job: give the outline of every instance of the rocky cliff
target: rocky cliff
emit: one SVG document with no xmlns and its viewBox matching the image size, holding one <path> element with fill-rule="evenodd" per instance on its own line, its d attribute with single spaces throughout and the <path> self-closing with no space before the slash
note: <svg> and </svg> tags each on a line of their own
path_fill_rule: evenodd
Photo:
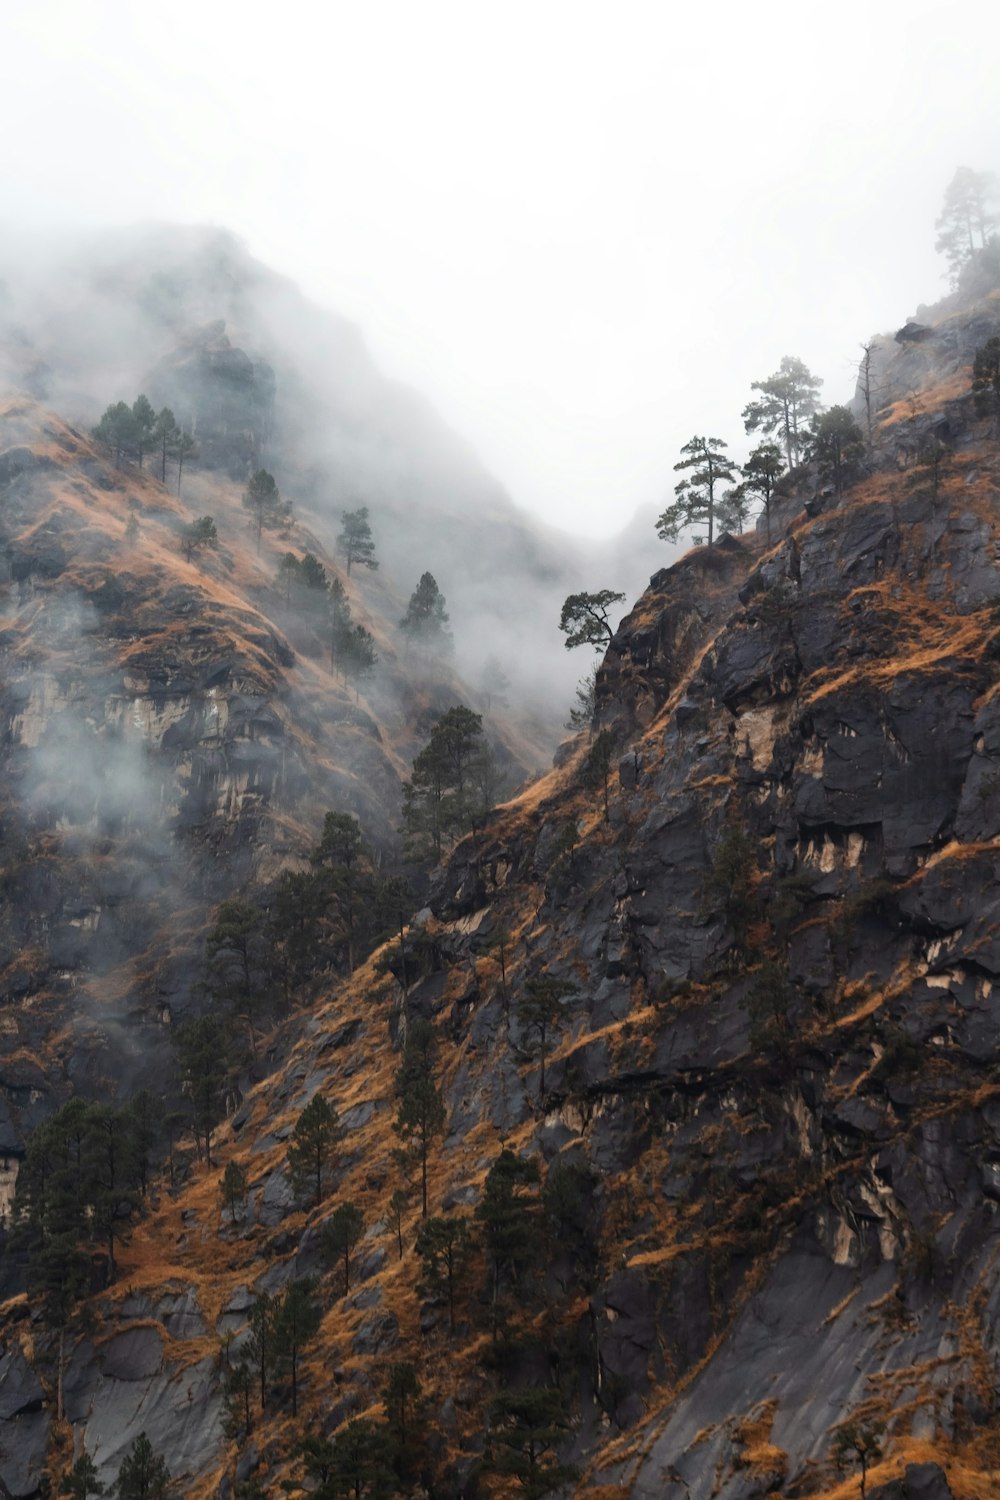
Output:
<svg viewBox="0 0 1000 1500">
<path fill-rule="evenodd" d="M 418 1482 L 435 1494 L 507 1493 L 494 1464 L 498 1391 L 559 1389 L 567 1416 L 558 1445 L 574 1493 L 697 1500 L 856 1495 L 860 1479 L 835 1464 L 839 1437 L 868 1436 L 870 1495 L 987 1500 L 1000 1469 L 998 1205 L 1000 1201 L 1000 699 L 1000 449 L 968 397 L 970 350 L 1000 327 L 1000 299 L 925 314 L 921 345 L 883 343 L 869 472 L 838 497 L 799 473 L 772 530 L 698 549 L 656 576 L 613 640 L 599 675 L 597 723 L 616 746 L 606 799 L 586 736 L 563 748 L 558 765 L 455 850 L 405 939 L 288 1023 L 274 1041 L 276 1067 L 217 1133 L 213 1167 L 189 1163 L 174 1190 L 161 1183 L 121 1255 L 122 1273 L 76 1330 L 67 1373 L 66 1422 L 52 1422 L 51 1345 L 18 1298 L 8 1302 L 0 1390 L 11 1491 L 34 1495 L 43 1451 L 54 1474 L 83 1446 L 108 1480 L 139 1431 L 150 1432 L 184 1495 L 308 1492 L 295 1449 L 302 1432 L 335 1438 L 353 1418 L 379 1418 L 390 1366 L 405 1360 L 420 1380 L 424 1445 Z M 431 1021 L 448 1124 L 429 1156 L 430 1210 L 480 1225 L 489 1172 L 501 1157 L 527 1163 L 521 1203 L 546 1220 L 546 1251 L 513 1281 L 501 1339 L 484 1241 L 471 1253 L 455 1312 L 426 1285 L 413 1248 L 421 1211 L 413 1196 L 395 1224 L 398 1053 L 417 1020 Z M 252 1298 L 308 1273 L 320 1277 L 321 1329 L 301 1361 L 295 1421 L 282 1385 L 248 1426 L 223 1427 L 223 1365 L 245 1347 Z M 330 1197 L 307 1208 L 288 1182 L 288 1142 L 304 1104 L 320 1095 L 334 1103 L 345 1129 Z M 323 1253 L 323 1228 L 348 1200 L 364 1215 L 347 1290 Z M 293 671 L 265 630 L 240 673 L 259 685 Z M 237 1218 L 219 1208 L 220 1170 L 233 1160 L 248 1174 L 247 1209 Z M 543 1055 L 528 981 L 557 982 Z M 56 676 L 20 723 L 62 701 Z M 949 443 L 940 464 L 919 463 L 929 432 Z"/>
</svg>

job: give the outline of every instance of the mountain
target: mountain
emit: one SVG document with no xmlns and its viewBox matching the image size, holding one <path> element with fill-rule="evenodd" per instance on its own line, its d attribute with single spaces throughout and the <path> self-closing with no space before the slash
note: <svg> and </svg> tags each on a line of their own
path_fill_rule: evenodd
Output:
<svg viewBox="0 0 1000 1500">
<path fill-rule="evenodd" d="M 382 564 L 406 597 L 426 569 L 433 573 L 450 604 L 459 669 L 475 684 L 489 655 L 500 659 L 520 701 L 543 722 L 554 747 L 579 669 L 566 653 L 556 627 L 565 594 L 600 581 L 604 549 L 543 527 L 518 508 L 465 444 L 416 393 L 380 374 L 353 324 L 310 303 L 294 285 L 253 259 L 237 239 L 225 231 L 160 225 L 81 238 L 55 246 L 14 246 L 0 252 L 0 383 L 28 391 L 80 426 L 90 427 L 108 403 L 146 391 L 156 407 L 167 404 L 198 439 L 201 466 L 241 481 L 262 464 L 274 473 L 285 496 L 332 525 L 344 510 L 368 504 Z M 617 569 L 614 587 L 644 579 L 650 568 L 631 552 Z"/>
<path fill-rule="evenodd" d="M 255 1067 L 243 1070 L 206 1153 L 186 1134 L 122 1217 L 117 1275 L 107 1282 L 98 1256 L 62 1324 L 25 1285 L 33 1254 L 13 1237 L 3 1254 L 2 1475 L 10 1494 L 36 1496 L 85 1450 L 106 1484 L 144 1431 L 184 1496 L 564 1493 L 704 1500 L 794 1499 L 985 1500 L 1000 1466 L 999 1355 L 1000 732 L 997 726 L 1000 447 L 970 391 L 974 352 L 1000 331 L 1000 292 L 941 303 L 875 345 L 871 445 L 841 493 L 806 465 L 782 484 L 770 528 L 696 549 L 655 575 L 613 638 L 597 677 L 595 724 L 453 849 L 422 892 L 420 911 L 352 973 L 318 974 L 271 1021 Z M 281 867 L 305 868 L 322 807 L 344 805 L 393 859 L 391 802 L 432 717 L 463 685 L 401 660 L 390 570 L 350 581 L 352 607 L 375 633 L 386 670 L 355 700 L 274 589 L 280 539 L 258 557 L 222 453 L 179 501 L 151 476 L 122 469 L 80 432 L 25 397 L 7 407 L 0 498 L 10 576 L 4 625 L 6 1022 L 0 1087 L 10 1115 L 8 1179 L 56 1102 L 106 1087 L 109 1056 L 123 1091 L 167 1062 L 166 1022 L 205 1008 L 197 989 L 206 931 L 224 894 L 265 891 Z M 307 1182 L 290 1169 L 317 1100 L 335 1109 L 340 1129 Z M 185 560 L 176 527 L 205 510 L 217 516 L 220 548 Z M 524 719 L 511 714 L 490 727 L 512 767 L 526 765 Z M 329 514 L 296 503 L 297 545 L 330 535 Z M 260 1372 L 264 1293 L 287 1308 Z M 315 1300 L 291 1364 L 288 1296 Z M 430 1231 L 421 1211 L 421 1118 Z"/>
</svg>

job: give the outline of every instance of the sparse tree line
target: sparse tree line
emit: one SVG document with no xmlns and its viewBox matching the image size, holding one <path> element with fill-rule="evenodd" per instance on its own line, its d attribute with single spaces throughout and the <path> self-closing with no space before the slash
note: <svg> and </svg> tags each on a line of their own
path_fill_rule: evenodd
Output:
<svg viewBox="0 0 1000 1500">
<path fill-rule="evenodd" d="M 674 500 L 661 512 L 655 527 L 660 538 L 675 543 L 682 533 L 695 529 L 693 542 L 711 547 L 721 533 L 741 534 L 755 517 L 763 515 L 766 537 L 770 544 L 772 503 L 789 485 L 801 480 L 804 465 L 814 467 L 819 483 L 839 497 L 861 474 L 873 437 L 872 347 L 864 344 L 859 383 L 865 406 L 867 436 L 847 406 L 837 405 L 824 411 L 817 397 L 822 383 L 799 358 L 787 355 L 769 378 L 751 384 L 758 395 L 742 412 L 745 433 L 764 437 L 741 466 L 729 456 L 724 439 L 696 434 L 683 446 L 675 470 L 685 475 L 674 488 Z M 953 284 L 959 285 L 966 270 L 987 261 L 1000 280 L 1000 243 L 995 232 L 1000 220 L 991 207 L 998 198 L 995 176 L 960 167 L 949 187 L 938 223 L 937 249 L 946 255 Z M 564 602 L 559 624 L 568 650 L 584 644 L 605 651 L 614 636 L 608 612 L 625 595 L 606 589 L 572 594 Z M 992 417 L 1000 439 L 1000 338 L 993 337 L 975 353 L 972 390 L 978 415 Z M 934 498 L 951 448 L 933 437 L 916 454 L 919 470 L 931 475 Z M 593 719 L 594 673 L 581 680 L 566 728 L 587 728 Z"/>
<path fill-rule="evenodd" d="M 93 437 L 113 450 L 116 465 L 120 467 L 124 459 L 133 459 L 142 471 L 145 458 L 150 457 L 162 483 L 166 484 L 168 461 L 177 466 L 177 494 L 181 493 L 182 474 L 185 461 L 196 456 L 196 445 L 193 436 L 179 425 L 171 409 L 165 406 L 157 413 L 146 395 L 140 394 L 130 407 L 126 401 L 119 401 L 108 406 L 93 431 Z"/>
</svg>

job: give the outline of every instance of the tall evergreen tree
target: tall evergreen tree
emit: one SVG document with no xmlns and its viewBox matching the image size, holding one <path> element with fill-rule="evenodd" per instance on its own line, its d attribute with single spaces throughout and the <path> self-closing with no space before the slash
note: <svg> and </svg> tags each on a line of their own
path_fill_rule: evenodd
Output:
<svg viewBox="0 0 1000 1500">
<path fill-rule="evenodd" d="M 833 484 L 838 496 L 842 495 L 846 484 L 858 476 L 866 450 L 863 432 L 847 407 L 835 406 L 821 415 L 814 418 L 808 435 L 807 456 L 816 464 L 821 480 Z"/>
<path fill-rule="evenodd" d="M 947 189 L 941 213 L 936 220 L 938 235 L 934 249 L 946 256 L 952 285 L 958 285 L 963 269 L 975 258 L 977 252 L 986 248 L 998 225 L 998 217 L 991 207 L 997 198 L 997 181 L 992 173 L 975 171 L 967 167 L 958 167 Z"/>
<path fill-rule="evenodd" d="M 140 394 L 132 406 L 133 438 L 140 470 L 142 470 L 144 457 L 154 444 L 157 425 L 156 414 L 146 395 Z"/>
<path fill-rule="evenodd" d="M 320 1241 L 324 1254 L 332 1263 L 340 1262 L 343 1272 L 343 1290 L 346 1297 L 350 1286 L 350 1260 L 352 1252 L 364 1229 L 364 1220 L 360 1209 L 351 1202 L 340 1203 L 321 1231 Z"/>
<path fill-rule="evenodd" d="M 297 1415 L 299 1361 L 303 1349 L 315 1336 L 321 1323 L 321 1312 L 315 1300 L 315 1280 L 310 1277 L 291 1279 L 274 1311 L 273 1336 L 275 1354 L 280 1361 L 287 1362 L 290 1371 L 293 1418 Z"/>
<path fill-rule="evenodd" d="M 129 1452 L 122 1461 L 118 1474 L 116 1490 L 117 1500 L 166 1500 L 170 1478 L 166 1463 L 162 1456 L 156 1454 L 146 1433 L 142 1432 L 134 1441 Z"/>
<path fill-rule="evenodd" d="M 210 1147 L 212 1131 L 224 1113 L 225 1092 L 229 1079 L 229 1045 L 228 1028 L 221 1018 L 209 1014 L 183 1022 L 174 1034 L 182 1085 L 190 1105 L 193 1129 L 199 1149 L 203 1148 L 206 1164 L 211 1165 Z"/>
<path fill-rule="evenodd" d="M 409 600 L 406 613 L 400 622 L 400 627 L 409 640 L 430 651 L 439 653 L 449 651 L 452 645 L 452 636 L 448 628 L 449 616 L 445 608 L 445 600 L 433 575 L 429 572 L 424 572 Z"/>
<path fill-rule="evenodd" d="M 662 512 L 657 522 L 657 532 L 662 540 L 676 541 L 681 531 L 695 525 L 705 525 L 707 529 L 706 539 L 709 546 L 713 544 L 718 498 L 717 489 L 723 481 L 732 481 L 736 474 L 735 464 L 723 452 L 727 445 L 722 439 L 695 436 L 680 449 L 684 457 L 674 465 L 675 471 L 690 470 L 690 475 L 675 486 L 675 501 Z"/>
<path fill-rule="evenodd" d="M 785 356 L 781 361 L 778 371 L 764 381 L 752 383 L 751 388 L 761 392 L 760 399 L 747 405 L 742 414 L 746 433 L 761 431 L 767 436 L 777 434 L 784 446 L 788 467 L 792 468 L 800 462 L 808 420 L 818 411 L 818 391 L 823 382 L 812 374 L 798 357 Z"/>
<path fill-rule="evenodd" d="M 526 981 L 524 993 L 518 1005 L 518 1021 L 527 1037 L 534 1037 L 537 1044 L 540 1069 L 538 1098 L 542 1100 L 545 1094 L 545 1066 L 551 1033 L 559 1027 L 565 1019 L 562 1001 L 577 992 L 570 982 L 543 973 Z"/>
<path fill-rule="evenodd" d="M 239 898 L 230 898 L 219 907 L 214 924 L 207 935 L 207 986 L 214 999 L 227 1007 L 246 1025 L 251 1054 L 256 1055 L 256 1027 L 268 999 L 269 983 L 269 951 L 266 926 L 256 905 Z"/>
<path fill-rule="evenodd" d="M 518 1157 L 505 1146 L 487 1174 L 481 1201 L 474 1212 L 480 1224 L 489 1267 L 492 1338 L 496 1343 L 511 1307 L 510 1299 L 536 1265 L 541 1249 L 541 1211 L 538 1193 L 540 1175 L 536 1159 Z"/>
<path fill-rule="evenodd" d="M 344 510 L 341 514 L 341 530 L 337 539 L 337 545 L 346 558 L 348 578 L 353 564 L 358 563 L 370 570 L 376 570 L 379 565 L 375 557 L 375 544 L 369 520 L 369 510 L 367 506 L 363 506 L 353 511 Z"/>
<path fill-rule="evenodd" d="M 166 472 L 168 456 L 171 452 L 180 434 L 180 430 L 173 412 L 170 408 L 165 407 L 157 414 L 152 437 L 152 443 L 159 455 L 161 483 L 166 484 Z"/>
<path fill-rule="evenodd" d="M 276 481 L 270 472 L 261 467 L 252 475 L 242 499 L 243 507 L 251 514 L 251 523 L 256 539 L 257 553 L 261 548 L 262 529 L 278 526 L 287 520 L 290 514 L 290 505 L 282 500 Z"/>
<path fill-rule="evenodd" d="M 515 1480 L 528 1500 L 539 1500 L 572 1482 L 578 1472 L 572 1465 L 559 1463 L 556 1456 L 559 1448 L 569 1437 L 569 1422 L 565 1398 L 556 1387 L 523 1387 L 501 1393 L 491 1408 L 488 1436 L 489 1467 L 496 1473 Z"/>
<path fill-rule="evenodd" d="M 777 483 L 784 471 L 780 447 L 775 442 L 765 442 L 758 445 L 750 454 L 741 471 L 743 479 L 742 488 L 760 498 L 765 518 L 767 541 L 771 541 L 771 505 Z"/>
<path fill-rule="evenodd" d="M 427 1217 L 418 1230 L 415 1246 L 421 1264 L 424 1281 L 423 1290 L 430 1295 L 445 1295 L 448 1305 L 449 1329 L 454 1331 L 456 1297 L 466 1270 L 471 1250 L 471 1239 L 468 1220 L 456 1216 Z"/>
<path fill-rule="evenodd" d="M 439 863 L 446 842 L 469 831 L 486 810 L 473 773 L 473 762 L 482 745 L 482 716 L 460 705 L 446 711 L 435 723 L 428 743 L 415 759 L 410 780 L 403 786 L 404 816 L 410 850 L 417 857 L 431 857 Z"/>
<path fill-rule="evenodd" d="M 316 1094 L 302 1110 L 294 1128 L 288 1152 L 289 1175 L 295 1193 L 300 1196 L 308 1190 L 312 1196 L 314 1206 L 318 1206 L 324 1195 L 336 1148 L 343 1136 L 343 1129 L 335 1109 L 321 1094 Z"/>
</svg>

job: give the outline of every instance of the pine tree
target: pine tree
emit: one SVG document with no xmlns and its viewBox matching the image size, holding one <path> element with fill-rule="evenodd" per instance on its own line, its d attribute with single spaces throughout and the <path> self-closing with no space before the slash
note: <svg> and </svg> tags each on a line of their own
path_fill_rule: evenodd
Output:
<svg viewBox="0 0 1000 1500">
<path fill-rule="evenodd" d="M 277 1307 L 275 1299 L 268 1292 L 262 1292 L 255 1299 L 249 1311 L 249 1334 L 246 1347 L 248 1360 L 255 1372 L 259 1387 L 260 1409 L 265 1411 L 268 1385 L 272 1369 L 275 1349 L 275 1327 Z"/>
<path fill-rule="evenodd" d="M 958 167 L 947 189 L 942 210 L 935 223 L 939 234 L 934 248 L 946 257 L 952 284 L 957 287 L 963 270 L 989 243 L 998 224 L 998 217 L 989 207 L 997 198 L 996 178 L 989 172 L 977 172 L 967 167 Z"/>
<path fill-rule="evenodd" d="M 582 645 L 590 645 L 599 651 L 607 649 L 614 635 L 608 616 L 608 610 L 612 604 L 624 602 L 625 594 L 606 589 L 593 593 L 583 592 L 568 596 L 562 606 L 559 628 L 568 637 L 564 643 L 567 650 Z"/>
<path fill-rule="evenodd" d="M 197 449 L 195 441 L 191 434 L 178 428 L 170 440 L 170 450 L 177 463 L 178 470 L 177 477 L 177 494 L 180 498 L 182 491 L 182 476 L 185 459 L 197 457 Z"/>
<path fill-rule="evenodd" d="M 157 425 L 157 419 L 153 408 L 146 395 L 140 394 L 132 406 L 133 432 L 133 440 L 136 450 L 140 472 L 143 468 L 144 455 L 154 444 Z"/>
<path fill-rule="evenodd" d="M 86 1454 L 82 1454 L 76 1461 L 72 1468 L 64 1478 L 61 1493 L 70 1500 L 87 1500 L 91 1497 L 103 1496 L 106 1492 L 105 1486 L 98 1481 L 96 1468 L 91 1458 Z"/>
<path fill-rule="evenodd" d="M 160 482 L 166 484 L 166 471 L 168 456 L 179 438 L 180 430 L 173 412 L 170 408 L 164 407 L 156 416 L 152 439 L 153 444 L 160 456 Z"/>
<path fill-rule="evenodd" d="M 404 818 L 411 851 L 419 857 L 431 856 L 439 863 L 446 842 L 469 831 L 486 810 L 476 788 L 472 772 L 475 756 L 482 743 L 482 716 L 460 705 L 446 711 L 435 723 L 428 743 L 415 759 L 410 780 L 403 786 Z"/>
<path fill-rule="evenodd" d="M 275 1307 L 273 1323 L 273 1342 L 275 1354 L 279 1360 L 287 1361 L 290 1368 L 293 1418 L 297 1415 L 298 1365 L 302 1349 L 315 1337 L 321 1322 L 320 1310 L 315 1301 L 315 1280 L 310 1277 L 292 1279 L 287 1285 L 282 1297 Z"/>
<path fill-rule="evenodd" d="M 764 442 L 751 452 L 741 471 L 743 478 L 742 488 L 760 497 L 765 518 L 767 541 L 771 541 L 771 505 L 777 483 L 784 471 L 784 466 L 779 446 L 772 442 Z"/>
<path fill-rule="evenodd" d="M 323 1227 L 320 1238 L 323 1252 L 332 1263 L 340 1262 L 343 1270 L 343 1292 L 346 1297 L 350 1284 L 350 1256 L 363 1231 L 364 1223 L 362 1212 L 351 1201 L 339 1205 Z"/>
<path fill-rule="evenodd" d="M 248 1187 L 248 1180 L 245 1170 L 234 1160 L 230 1160 L 226 1166 L 220 1186 L 220 1198 L 223 1211 L 228 1211 L 231 1223 L 235 1224 L 237 1217 L 242 1215 L 245 1210 Z"/>
<path fill-rule="evenodd" d="M 242 499 L 243 507 L 250 512 L 252 526 L 256 539 L 256 549 L 259 554 L 261 547 L 262 530 L 266 527 L 278 526 L 287 520 L 290 514 L 290 506 L 281 499 L 281 495 L 273 475 L 265 469 L 257 469 L 252 476 Z"/>
<path fill-rule="evenodd" d="M 120 401 L 106 408 L 97 426 L 93 430 L 93 436 L 113 450 L 116 467 L 120 467 L 123 455 L 135 445 L 135 425 L 132 410 L 125 402 Z"/>
<path fill-rule="evenodd" d="M 319 842 L 311 856 L 313 865 L 325 873 L 328 899 L 332 901 L 342 931 L 348 974 L 354 971 L 357 941 L 368 936 L 372 926 L 374 887 L 370 852 L 363 839 L 357 819 L 351 815 L 332 811 L 326 814 Z"/>
<path fill-rule="evenodd" d="M 518 1004 L 518 1019 L 523 1032 L 536 1038 L 540 1068 L 538 1098 L 542 1100 L 545 1094 L 545 1066 L 550 1034 L 562 1024 L 565 1018 L 562 1000 L 576 993 L 575 987 L 569 982 L 544 973 L 526 981 L 524 994 Z"/>
<path fill-rule="evenodd" d="M 503 1392 L 492 1405 L 488 1435 L 488 1463 L 493 1472 L 516 1480 L 528 1500 L 538 1500 L 570 1483 L 578 1474 L 573 1466 L 559 1463 L 555 1456 L 569 1435 L 569 1423 L 565 1399 L 559 1389 L 546 1387 L 526 1387 Z"/>
<path fill-rule="evenodd" d="M 735 464 L 722 453 L 727 445 L 722 439 L 694 436 L 680 451 L 685 455 L 674 467 L 675 471 L 692 470 L 691 474 L 675 487 L 676 500 L 662 512 L 657 522 L 657 532 L 662 540 L 676 541 L 681 531 L 695 525 L 707 525 L 707 545 L 712 546 L 714 537 L 717 501 L 716 489 L 722 481 L 732 481 L 736 474 Z"/>
<path fill-rule="evenodd" d="M 142 1432 L 135 1440 L 119 1468 L 116 1492 L 117 1500 L 166 1500 L 170 1478 L 168 1469 L 162 1456 L 156 1455 L 146 1434 Z"/>
<path fill-rule="evenodd" d="M 448 629 L 449 616 L 445 608 L 445 600 L 431 572 L 424 572 L 409 600 L 406 613 L 400 622 L 400 628 L 411 641 L 429 651 L 440 653 L 450 651 L 453 637 Z"/>
<path fill-rule="evenodd" d="M 318 1206 L 322 1200 L 331 1168 L 335 1149 L 343 1137 L 343 1131 L 336 1110 L 322 1095 L 316 1094 L 302 1110 L 294 1128 L 288 1151 L 289 1176 L 295 1193 L 299 1197 L 307 1191 L 312 1194 L 314 1206 Z"/>
<path fill-rule="evenodd" d="M 225 1024 L 217 1017 L 207 1015 L 184 1022 L 174 1034 L 183 1089 L 188 1098 L 193 1118 L 193 1129 L 199 1149 L 203 1146 L 206 1164 L 211 1165 L 210 1147 L 212 1131 L 224 1112 L 224 1096 L 229 1074 L 229 1040 Z"/>
<path fill-rule="evenodd" d="M 421 1225 L 416 1236 L 415 1248 L 421 1263 L 424 1280 L 423 1290 L 427 1295 L 446 1295 L 449 1315 L 449 1329 L 454 1332 L 456 1294 L 467 1266 L 471 1245 L 468 1220 L 455 1216 L 428 1217 Z"/>
<path fill-rule="evenodd" d="M 341 516 L 341 530 L 337 539 L 337 545 L 343 552 L 346 558 L 348 578 L 350 576 L 353 563 L 359 563 L 370 570 L 377 570 L 379 565 L 375 557 L 375 545 L 369 521 L 369 507 L 363 506 L 354 511 L 342 511 Z"/>
<path fill-rule="evenodd" d="M 785 356 L 781 361 L 778 371 L 764 381 L 752 383 L 752 389 L 761 391 L 761 399 L 748 404 L 742 414 L 746 432 L 762 431 L 766 435 L 778 434 L 785 448 L 787 465 L 790 469 L 799 463 L 806 436 L 806 423 L 818 410 L 817 393 L 823 381 L 814 376 L 798 357 Z"/>
<path fill-rule="evenodd" d="M 386 1384 L 383 1390 L 383 1406 L 386 1417 L 386 1427 L 392 1444 L 396 1473 L 403 1481 L 413 1475 L 418 1466 L 421 1398 L 422 1386 L 415 1366 L 410 1361 L 398 1361 L 390 1365 Z"/>
<path fill-rule="evenodd" d="M 181 528 L 180 536 L 181 544 L 186 560 L 190 562 L 193 554 L 205 547 L 216 548 L 218 544 L 218 535 L 214 519 L 207 515 L 195 520 Z"/>
<path fill-rule="evenodd" d="M 432 1142 L 444 1128 L 446 1117 L 444 1101 L 434 1081 L 433 1066 L 437 1043 L 433 1027 L 429 1021 L 418 1019 L 410 1024 L 396 1076 L 396 1096 L 400 1102 L 396 1114 L 396 1129 L 405 1144 L 397 1157 L 404 1167 L 415 1161 L 420 1169 L 420 1208 L 423 1218 L 427 1219 L 427 1166 Z"/>
<path fill-rule="evenodd" d="M 480 1225 L 489 1266 L 492 1337 L 496 1344 L 508 1311 L 508 1297 L 524 1280 L 536 1264 L 541 1250 L 541 1222 L 538 1190 L 540 1175 L 536 1159 L 518 1157 L 505 1146 L 487 1174 L 482 1198 L 474 1213 Z"/>
<path fill-rule="evenodd" d="M 215 1001 L 229 1007 L 235 1016 L 246 1024 L 251 1055 L 256 1055 L 256 1024 L 268 998 L 269 958 L 266 929 L 257 906 L 238 897 L 222 902 L 206 940 L 207 958 L 207 988 Z"/>
<path fill-rule="evenodd" d="M 821 480 L 833 484 L 837 495 L 841 496 L 847 483 L 857 477 L 866 452 L 863 433 L 848 408 L 836 405 L 813 419 L 808 436 L 807 457 L 816 464 Z"/>
</svg>

